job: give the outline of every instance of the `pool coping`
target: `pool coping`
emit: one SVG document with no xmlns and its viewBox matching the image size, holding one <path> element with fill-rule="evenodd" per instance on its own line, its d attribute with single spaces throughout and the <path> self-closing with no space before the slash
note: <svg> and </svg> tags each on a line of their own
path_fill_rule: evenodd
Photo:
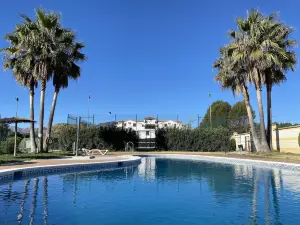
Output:
<svg viewBox="0 0 300 225">
<path fill-rule="evenodd" d="M 135 156 L 150 156 L 158 158 L 180 159 L 191 160 L 195 160 L 211 162 L 227 164 L 243 165 L 261 167 L 275 169 L 287 170 L 300 172 L 300 164 L 281 162 L 270 161 L 253 159 L 243 159 L 230 157 L 210 156 L 201 155 L 197 155 L 169 154 L 152 154 L 138 155 L 138 154 Z"/>
<path fill-rule="evenodd" d="M 51 165 L 44 165 L 28 167 L 12 168 L 0 170 L 0 182 L 13 181 L 17 179 L 23 179 L 27 177 L 36 176 L 40 176 L 50 174 L 52 175 L 57 174 L 72 172 L 90 171 L 95 170 L 102 170 L 113 169 L 131 166 L 139 164 L 141 161 L 141 157 L 137 156 L 129 155 L 125 158 L 116 158 L 116 160 L 101 161 L 96 162 L 91 160 L 91 162 L 81 162 L 61 164 Z"/>
</svg>

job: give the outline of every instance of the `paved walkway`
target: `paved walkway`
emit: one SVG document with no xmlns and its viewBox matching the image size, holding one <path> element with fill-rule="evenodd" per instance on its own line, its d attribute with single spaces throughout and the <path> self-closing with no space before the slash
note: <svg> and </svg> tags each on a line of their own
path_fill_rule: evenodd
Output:
<svg viewBox="0 0 300 225">
<path fill-rule="evenodd" d="M 8 164 L 1 166 L 0 164 L 0 171 L 8 169 L 26 168 L 30 167 L 43 166 L 57 165 L 70 164 L 76 164 L 95 163 L 100 162 L 117 161 L 122 160 L 130 158 L 126 156 L 97 156 L 93 159 L 83 158 L 78 158 L 54 159 L 49 159 L 33 160 L 26 162 L 16 164 L 6 165 Z"/>
</svg>

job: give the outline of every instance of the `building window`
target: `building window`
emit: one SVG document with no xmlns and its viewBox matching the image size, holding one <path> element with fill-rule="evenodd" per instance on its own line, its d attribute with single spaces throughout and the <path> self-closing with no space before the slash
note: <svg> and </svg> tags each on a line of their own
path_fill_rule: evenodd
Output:
<svg viewBox="0 0 300 225">
<path fill-rule="evenodd" d="M 132 122 L 128 122 L 129 126 L 131 123 Z"/>
<path fill-rule="evenodd" d="M 164 124 L 165 127 L 167 127 L 167 124 Z"/>
<path fill-rule="evenodd" d="M 150 134 L 150 132 L 148 131 L 146 131 L 146 136 L 149 136 Z"/>
<path fill-rule="evenodd" d="M 174 124 L 174 128 L 176 128 L 176 124 Z"/>
<path fill-rule="evenodd" d="M 133 123 L 133 127 L 136 127 L 136 123 Z"/>
<path fill-rule="evenodd" d="M 127 125 L 127 123 L 124 123 L 125 128 Z"/>
</svg>

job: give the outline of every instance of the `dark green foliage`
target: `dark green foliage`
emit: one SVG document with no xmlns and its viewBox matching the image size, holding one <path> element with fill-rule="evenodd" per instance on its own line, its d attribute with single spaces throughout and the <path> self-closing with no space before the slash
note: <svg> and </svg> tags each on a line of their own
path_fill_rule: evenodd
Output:
<svg viewBox="0 0 300 225">
<path fill-rule="evenodd" d="M 249 127 L 250 129 L 249 122 L 246 106 L 244 101 L 240 101 L 233 105 L 228 115 L 228 127 L 232 132 L 243 133 L 249 132 Z M 255 120 L 255 113 L 252 109 L 253 117 Z"/>
<path fill-rule="evenodd" d="M 58 148 L 62 150 L 72 150 L 72 146 L 75 141 L 76 143 L 76 126 L 65 126 L 59 130 L 56 134 L 55 136 L 57 139 L 58 144 Z"/>
<path fill-rule="evenodd" d="M 0 123 L 0 141 L 4 140 L 8 137 L 9 129 L 8 125 L 3 123 Z"/>
<path fill-rule="evenodd" d="M 236 141 L 233 137 L 231 140 L 231 150 L 234 151 L 236 150 Z"/>
<path fill-rule="evenodd" d="M 280 128 L 293 126 L 300 125 L 296 123 L 278 123 L 274 122 L 277 124 L 277 128 Z"/>
<path fill-rule="evenodd" d="M 226 122 L 228 115 L 229 112 L 231 108 L 231 106 L 228 102 L 220 101 L 216 101 L 212 103 L 211 107 L 212 127 L 217 127 L 221 126 L 223 127 L 227 127 L 227 123 Z M 207 110 L 205 115 L 200 125 L 201 128 L 211 127 L 210 122 L 210 106 Z"/>
<path fill-rule="evenodd" d="M 14 144 L 15 138 L 13 137 L 8 137 L 6 140 L 0 141 L 0 153 L 3 154 L 12 154 L 14 151 Z M 23 138 L 21 137 L 17 137 L 17 147 Z"/>
<path fill-rule="evenodd" d="M 300 134 L 299 132 L 298 139 L 298 144 L 300 148 Z"/>
<path fill-rule="evenodd" d="M 124 150 L 126 143 L 130 141 L 134 143 L 134 146 L 137 146 L 138 138 L 135 131 L 122 129 L 113 127 L 91 127 L 87 128 L 80 129 L 80 135 L 79 146 L 80 148 L 95 149 L 104 149 L 102 148 L 113 150 Z M 58 140 L 58 145 L 60 149 L 65 150 L 72 150 L 72 146 L 73 142 L 76 142 L 76 126 L 65 126 L 60 129 L 60 131 L 55 135 Z"/>
<path fill-rule="evenodd" d="M 217 128 L 213 128 L 181 129 L 177 129 L 173 128 L 169 129 L 161 129 L 157 130 L 156 134 L 157 148 L 161 150 L 178 151 L 192 151 L 207 152 L 226 151 L 230 151 L 231 147 L 231 143 L 230 138 L 231 135 L 228 129 L 221 127 Z"/>
</svg>

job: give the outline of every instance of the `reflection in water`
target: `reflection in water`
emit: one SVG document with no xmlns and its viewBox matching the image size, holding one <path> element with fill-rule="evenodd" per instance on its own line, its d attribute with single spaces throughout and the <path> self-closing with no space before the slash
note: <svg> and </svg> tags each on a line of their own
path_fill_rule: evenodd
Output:
<svg viewBox="0 0 300 225">
<path fill-rule="evenodd" d="M 23 213 L 25 208 L 25 204 L 28 194 L 28 186 L 30 182 L 30 180 L 26 180 L 24 183 L 24 191 L 20 207 L 20 213 L 18 215 L 17 219 L 19 223 L 20 224 L 21 224 L 23 216 Z"/>
<path fill-rule="evenodd" d="M 30 225 L 34 224 L 35 208 L 36 210 L 37 200 L 38 190 L 39 178 L 35 178 L 34 181 L 33 194 L 31 207 L 30 212 L 29 219 L 30 217 Z"/>
<path fill-rule="evenodd" d="M 47 224 L 48 210 L 48 181 L 47 176 L 45 176 L 43 181 L 43 185 L 44 199 L 44 218 L 43 216 L 44 223 L 45 225 Z"/>
<path fill-rule="evenodd" d="M 273 170 L 241 165 L 223 165 L 214 163 L 145 157 L 138 167 L 121 168 L 116 170 L 83 172 L 40 177 L 0 186 L 0 217 L 0 224 L 16 222 L 20 224 L 94 224 L 93 221 L 100 220 L 104 224 L 117 223 L 126 223 L 143 224 L 164 223 L 161 218 L 167 219 L 174 224 L 185 224 L 181 221 L 207 222 L 213 221 L 231 224 L 295 224 L 300 202 L 299 183 L 300 177 L 299 173 L 289 171 Z M 139 214 L 144 215 L 145 219 L 137 220 Z M 114 216 L 116 211 L 120 213 L 118 217 Z M 129 218 L 136 218 L 130 222 Z M 148 215 L 151 219 L 146 219 Z"/>
</svg>

